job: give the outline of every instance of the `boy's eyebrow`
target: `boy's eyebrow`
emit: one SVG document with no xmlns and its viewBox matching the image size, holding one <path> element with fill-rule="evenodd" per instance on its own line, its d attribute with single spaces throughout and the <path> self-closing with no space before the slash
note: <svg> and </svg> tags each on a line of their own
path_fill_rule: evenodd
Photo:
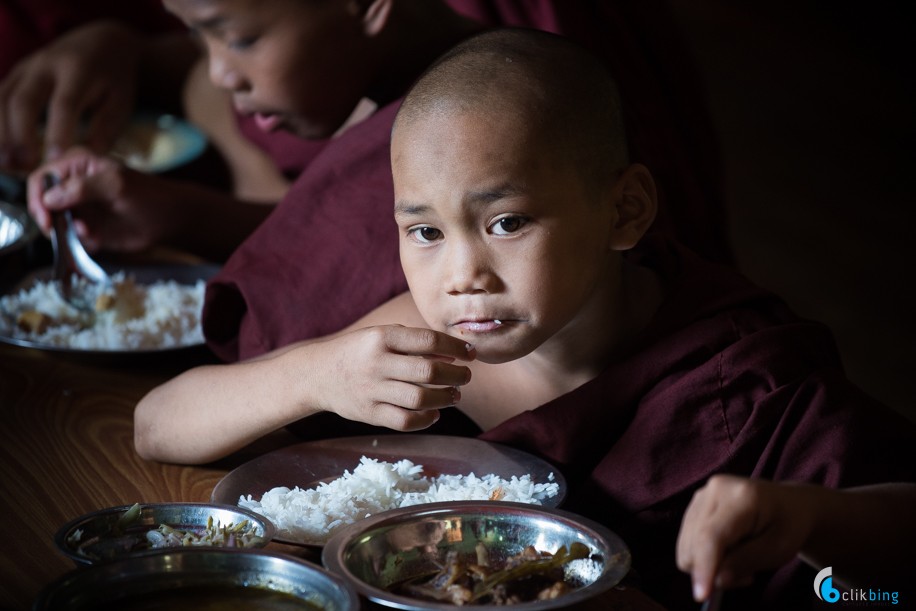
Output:
<svg viewBox="0 0 916 611">
<path fill-rule="evenodd" d="M 471 205 L 485 205 L 489 203 L 524 193 L 525 189 L 510 183 L 505 183 L 495 188 L 469 192 L 463 199 L 464 203 Z M 429 211 L 431 207 L 430 205 L 402 200 L 395 202 L 394 216 L 417 216 Z"/>
<path fill-rule="evenodd" d="M 395 216 L 417 216 L 429 211 L 431 207 L 426 204 L 415 203 L 403 200 L 398 200 L 395 204 L 394 212 Z"/>
<path fill-rule="evenodd" d="M 196 31 L 211 31 L 216 30 L 223 26 L 227 21 L 227 17 L 219 15 L 194 21 L 188 24 L 189 28 Z"/>
</svg>

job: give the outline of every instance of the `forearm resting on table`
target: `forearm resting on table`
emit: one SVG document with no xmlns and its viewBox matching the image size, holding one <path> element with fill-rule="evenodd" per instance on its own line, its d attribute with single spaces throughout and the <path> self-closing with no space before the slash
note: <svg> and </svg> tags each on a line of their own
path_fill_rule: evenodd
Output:
<svg viewBox="0 0 916 611">
<path fill-rule="evenodd" d="M 280 428 L 317 412 L 318 400 L 310 393 L 316 386 L 314 380 L 320 373 L 308 364 L 321 361 L 301 352 L 311 348 L 296 347 L 295 359 L 290 357 L 294 350 L 292 346 L 277 355 L 236 364 L 204 366 L 190 370 L 150 391 L 137 405 L 134 415 L 134 437 L 136 452 L 146 459 L 187 464 L 201 464 L 219 459 Z"/>
<path fill-rule="evenodd" d="M 889 483 L 840 490 L 812 487 L 808 488 L 820 508 L 819 519 L 799 556 L 817 569 L 832 565 L 835 578 L 849 586 L 872 583 L 877 579 L 891 583 L 894 578 L 912 577 L 916 563 L 912 549 L 916 541 L 916 484 L 904 483 Z"/>
</svg>

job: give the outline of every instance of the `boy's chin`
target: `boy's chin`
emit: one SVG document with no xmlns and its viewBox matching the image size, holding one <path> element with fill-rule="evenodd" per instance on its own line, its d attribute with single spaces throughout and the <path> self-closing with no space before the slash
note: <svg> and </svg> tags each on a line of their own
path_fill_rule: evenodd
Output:
<svg viewBox="0 0 916 611">
<path fill-rule="evenodd" d="M 482 362 L 488 364 L 501 364 L 510 362 L 516 360 L 525 356 L 528 352 L 517 350 L 510 350 L 488 349 L 485 346 L 475 345 L 476 351 L 476 361 Z"/>
</svg>

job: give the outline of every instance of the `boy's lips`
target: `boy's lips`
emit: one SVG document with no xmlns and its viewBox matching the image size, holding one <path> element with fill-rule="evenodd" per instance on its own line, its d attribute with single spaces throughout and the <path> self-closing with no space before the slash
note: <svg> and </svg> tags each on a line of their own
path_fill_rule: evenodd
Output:
<svg viewBox="0 0 916 611">
<path fill-rule="evenodd" d="M 281 127 L 283 120 L 281 115 L 257 112 L 253 115 L 255 123 L 260 130 L 266 132 L 271 132 L 275 131 Z"/>
<path fill-rule="evenodd" d="M 508 321 L 496 318 L 474 318 L 472 319 L 465 319 L 454 322 L 450 326 L 464 332 L 481 333 L 486 333 L 495 331 L 504 327 Z"/>
</svg>

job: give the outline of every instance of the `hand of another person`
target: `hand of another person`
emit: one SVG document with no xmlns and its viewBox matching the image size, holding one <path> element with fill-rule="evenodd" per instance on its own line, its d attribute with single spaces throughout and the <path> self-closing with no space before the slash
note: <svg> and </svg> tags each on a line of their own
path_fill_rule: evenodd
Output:
<svg viewBox="0 0 916 611">
<path fill-rule="evenodd" d="M 696 492 L 683 518 L 676 546 L 677 565 L 680 569 L 691 574 L 695 599 L 703 602 L 710 594 L 713 587 L 732 588 L 750 584 L 756 571 L 778 568 L 794 558 L 802 549 L 813 530 L 817 517 L 817 492 L 813 486 L 774 483 L 731 476 L 712 476 L 705 486 Z"/>
<path fill-rule="evenodd" d="M 42 231 L 47 235 L 51 226 L 51 212 L 72 209 L 75 230 L 88 251 L 107 250 L 129 252 L 140 251 L 160 241 L 167 232 L 170 207 L 166 181 L 128 168 L 112 158 L 95 154 L 81 147 L 75 147 L 58 160 L 43 165 L 28 177 L 28 209 Z M 59 179 L 58 185 L 45 190 L 44 177 L 51 173 Z"/>
<path fill-rule="evenodd" d="M 89 148 L 97 152 L 107 152 L 133 112 L 137 95 L 137 76 L 140 54 L 136 33 L 127 26 L 111 21 L 98 21 L 75 29 L 19 62 L 0 84 L 0 169 L 22 172 L 30 171 L 45 158 L 54 159 L 81 139 Z M 40 135 L 44 123 L 44 140 Z"/>
<path fill-rule="evenodd" d="M 321 368 L 313 378 L 316 407 L 325 411 L 332 411 L 345 418 L 402 431 L 418 430 L 434 424 L 438 419 L 438 409 L 456 405 L 460 398 L 459 387 L 470 382 L 471 372 L 467 366 L 455 364 L 455 360 L 472 361 L 476 353 L 466 342 L 437 331 L 393 325 L 386 325 L 361 329 L 338 336 L 333 339 L 308 346 L 323 351 L 320 359 L 310 359 L 310 363 L 321 363 Z"/>
</svg>

